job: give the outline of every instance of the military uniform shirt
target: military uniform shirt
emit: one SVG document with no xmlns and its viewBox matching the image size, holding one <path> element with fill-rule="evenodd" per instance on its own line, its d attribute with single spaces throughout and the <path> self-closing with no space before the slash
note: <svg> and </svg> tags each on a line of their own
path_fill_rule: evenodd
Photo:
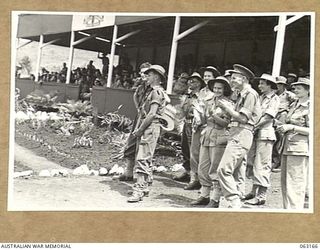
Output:
<svg viewBox="0 0 320 250">
<path fill-rule="evenodd" d="M 227 122 L 230 122 L 231 118 L 231 116 L 225 111 L 219 107 L 217 107 L 217 100 L 222 99 L 231 103 L 232 103 L 230 100 L 224 97 L 214 97 L 208 100 L 205 100 L 205 106 L 204 119 L 206 123 L 206 126 L 202 132 L 202 135 L 201 142 L 203 146 L 207 146 L 226 145 L 227 142 L 228 132 L 225 127 L 218 125 L 212 117 L 214 113 L 214 115 L 218 116 Z"/>
<path fill-rule="evenodd" d="M 182 101 L 182 111 L 186 121 L 191 122 L 191 121 L 193 118 L 193 106 L 196 101 L 197 101 L 198 97 L 198 93 L 195 93 L 191 94 L 185 95 L 183 100 Z"/>
<path fill-rule="evenodd" d="M 290 106 L 292 102 L 296 100 L 295 94 L 287 90 L 284 91 L 284 92 L 279 95 L 280 104 L 279 107 L 279 113 L 283 112 L 284 111 L 288 111 Z"/>
<path fill-rule="evenodd" d="M 166 104 L 170 102 L 170 99 L 168 95 L 167 95 L 162 87 L 163 86 L 154 86 L 149 94 L 146 99 L 146 100 L 143 105 L 143 109 L 146 115 L 149 113 L 151 105 L 155 103 L 159 105 L 159 107 L 157 113 L 159 115 L 161 115 Z"/>
<path fill-rule="evenodd" d="M 260 97 L 261 107 L 262 111 L 262 115 L 267 114 L 274 118 L 277 115 L 280 102 L 279 96 L 275 95 L 275 91 L 271 91 L 270 93 L 266 94 L 262 94 Z M 276 140 L 276 137 L 273 126 L 273 119 L 261 127 L 260 127 L 258 131 L 257 139 L 264 140 Z"/>
<path fill-rule="evenodd" d="M 259 99 L 259 97 L 256 91 L 252 89 L 250 85 L 248 85 L 240 92 L 240 96 L 236 103 L 235 107 L 235 111 L 237 111 L 242 114 L 246 116 L 248 120 L 247 124 L 254 126 L 257 123 L 261 116 L 261 107 Z"/>
<path fill-rule="evenodd" d="M 286 132 L 286 137 L 283 155 L 303 155 L 308 156 L 309 150 L 308 139 L 308 135 L 304 135 L 293 131 Z M 309 100 L 300 104 L 297 99 L 290 107 L 286 122 L 297 126 L 305 127 L 309 127 L 309 114 L 310 102 Z"/>
</svg>

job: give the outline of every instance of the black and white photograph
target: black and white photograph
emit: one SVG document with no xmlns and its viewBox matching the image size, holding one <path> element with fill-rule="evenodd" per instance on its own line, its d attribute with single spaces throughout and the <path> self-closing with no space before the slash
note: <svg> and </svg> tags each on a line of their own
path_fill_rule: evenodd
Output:
<svg viewBox="0 0 320 250">
<path fill-rule="evenodd" d="M 315 12 L 192 13 L 141 13 L 12 11 L 11 16 L 12 25 L 11 40 L 11 76 L 8 211 L 159 211 L 240 212 L 314 213 L 314 166 L 313 162 L 314 128 L 314 88 Z"/>
</svg>

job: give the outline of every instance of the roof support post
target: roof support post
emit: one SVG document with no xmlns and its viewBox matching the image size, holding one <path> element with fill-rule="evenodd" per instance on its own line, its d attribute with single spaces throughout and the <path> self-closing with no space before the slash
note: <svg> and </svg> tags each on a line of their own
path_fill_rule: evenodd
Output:
<svg viewBox="0 0 320 250">
<path fill-rule="evenodd" d="M 178 41 L 183 38 L 202 27 L 208 23 L 210 21 L 204 21 L 198 24 L 179 34 L 181 20 L 181 16 L 176 16 L 172 44 L 170 56 L 169 68 L 168 73 L 167 92 L 168 94 L 172 94 L 173 82 L 174 71 L 175 67 L 175 63 L 177 51 Z"/>
<path fill-rule="evenodd" d="M 41 33 L 40 38 L 38 49 L 37 58 L 36 71 L 35 80 L 36 82 L 39 81 L 40 66 L 41 62 L 42 48 L 44 37 Z"/>
<path fill-rule="evenodd" d="M 66 84 L 69 84 L 71 79 L 71 73 L 73 61 L 74 51 L 74 44 L 73 46 L 75 37 L 75 31 L 71 31 L 70 45 L 69 56 L 68 64 L 67 75 Z"/>
<path fill-rule="evenodd" d="M 120 42 L 126 39 L 131 36 L 136 34 L 140 32 L 142 30 L 137 30 L 126 34 L 118 38 L 117 39 L 118 30 L 118 26 L 116 25 L 114 25 L 113 36 L 111 47 L 111 49 L 109 61 L 109 65 L 107 83 L 107 87 L 111 87 L 113 70 L 113 66 L 115 51 L 116 45 L 122 45 L 118 42 Z"/>
<path fill-rule="evenodd" d="M 19 41 L 18 44 L 17 49 L 19 49 L 33 42 L 31 39 L 30 41 L 28 41 L 20 45 L 19 46 Z M 19 38 L 18 37 L 18 39 L 19 39 Z"/>
<path fill-rule="evenodd" d="M 96 37 L 96 34 L 92 35 L 88 37 L 85 37 L 76 41 L 74 41 L 72 45 L 73 45 L 73 47 L 79 44 L 91 39 Z"/>
<path fill-rule="evenodd" d="M 113 71 L 113 67 L 114 59 L 116 44 L 118 30 L 118 26 L 116 25 L 114 25 L 113 33 L 113 37 L 111 47 L 111 49 L 109 61 L 109 65 L 107 81 L 107 87 L 111 87 Z"/>
<path fill-rule="evenodd" d="M 118 38 L 116 38 L 115 42 L 118 43 L 126 39 L 131 36 L 136 34 L 140 32 L 142 30 L 138 30 L 131 32 L 124 35 Z"/>
<path fill-rule="evenodd" d="M 286 18 L 287 18 L 286 14 L 280 14 L 279 17 L 279 19 L 277 27 L 278 27 L 276 41 L 274 56 L 272 72 L 272 76 L 279 76 L 280 74 L 282 60 L 284 41 L 285 37 L 286 25 Z"/>
<path fill-rule="evenodd" d="M 204 21 L 194 26 L 183 32 L 176 37 L 177 40 L 180 40 L 188 35 L 202 27 L 208 23 L 210 21 Z"/>
<path fill-rule="evenodd" d="M 42 47 L 43 48 L 56 42 L 60 40 L 60 38 L 53 40 L 49 42 L 43 44 Z"/>
<path fill-rule="evenodd" d="M 167 89 L 167 93 L 172 95 L 173 80 L 175 65 L 177 51 L 178 41 L 177 36 L 178 38 L 180 28 L 181 18 L 180 16 L 176 16 L 175 21 L 173 37 L 172 42 L 170 57 L 168 73 Z"/>
<path fill-rule="evenodd" d="M 304 14 L 299 14 L 301 15 L 296 15 L 286 20 L 285 24 L 286 26 L 298 20 L 303 17 L 304 17 Z M 279 25 L 278 25 L 274 27 L 274 31 L 278 31 L 279 27 Z"/>
</svg>

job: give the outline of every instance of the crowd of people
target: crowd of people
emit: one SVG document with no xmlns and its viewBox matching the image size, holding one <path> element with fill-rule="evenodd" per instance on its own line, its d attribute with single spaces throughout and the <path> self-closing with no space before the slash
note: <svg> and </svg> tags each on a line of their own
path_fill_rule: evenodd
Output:
<svg viewBox="0 0 320 250">
<path fill-rule="evenodd" d="M 222 74 L 216 67 L 208 66 L 190 75 L 183 73 L 177 78 L 175 89 L 181 96 L 180 112 L 184 121 L 181 138 L 184 171 L 174 176 L 175 180 L 188 182 L 184 190 L 200 190 L 199 198 L 190 204 L 194 206 L 205 206 L 209 208 L 219 208 L 221 197 L 226 199 L 230 208 L 239 209 L 244 203 L 254 206 L 264 205 L 268 201 L 267 192 L 271 185 L 270 178 L 272 171 L 277 172 L 281 171 L 281 182 L 283 205 L 284 209 L 303 209 L 308 195 L 309 124 L 310 108 L 310 80 L 307 73 L 302 78 L 292 73 L 285 76 L 275 77 L 265 72 L 258 77 L 248 68 L 235 63 L 232 68 Z M 119 177 L 120 181 L 136 180 L 127 202 L 139 202 L 148 195 L 152 186 L 152 160 L 161 128 L 161 118 L 167 115 L 166 106 L 170 99 L 166 92 L 166 72 L 162 66 L 143 63 L 140 67 L 140 76 L 136 82 L 134 102 L 138 112 L 126 146 L 125 155 L 127 162 L 125 173 Z M 252 181 L 252 190 L 245 194 L 245 181 L 248 176 Z"/>
</svg>

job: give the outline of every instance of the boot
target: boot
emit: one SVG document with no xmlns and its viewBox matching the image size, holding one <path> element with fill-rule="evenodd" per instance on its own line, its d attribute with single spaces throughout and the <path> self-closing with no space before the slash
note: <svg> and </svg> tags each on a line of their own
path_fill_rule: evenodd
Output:
<svg viewBox="0 0 320 250">
<path fill-rule="evenodd" d="M 246 202 L 246 204 L 257 206 L 264 205 L 266 202 L 266 198 L 267 188 L 268 187 L 258 186 L 258 190 L 257 194 L 255 198 L 251 200 Z"/>
<path fill-rule="evenodd" d="M 211 198 L 209 204 L 204 208 L 219 208 L 219 201 L 216 201 L 212 199 Z"/>
<path fill-rule="evenodd" d="M 179 172 L 173 175 L 172 179 L 176 181 L 185 182 L 189 182 L 190 180 L 190 174 L 186 171 L 182 171 L 184 172 Z"/>
<path fill-rule="evenodd" d="M 218 181 L 213 181 L 213 185 L 211 194 L 210 195 L 210 201 L 206 208 L 219 208 L 220 198 L 222 195 L 222 193 L 220 185 Z"/>
<path fill-rule="evenodd" d="M 242 200 L 250 200 L 256 197 L 258 188 L 259 188 L 259 186 L 255 184 L 253 184 L 252 189 L 248 194 L 244 196 Z"/>
<path fill-rule="evenodd" d="M 122 181 L 133 181 L 133 171 L 135 163 L 134 159 L 127 159 L 127 164 L 124 174 L 120 175 L 119 180 Z"/>
<path fill-rule="evenodd" d="M 192 202 L 191 201 L 191 205 L 195 206 L 204 205 L 208 205 L 210 201 L 210 199 L 211 198 L 207 197 L 200 196 L 196 201 Z"/>
<path fill-rule="evenodd" d="M 194 181 L 189 182 L 187 186 L 184 187 L 184 190 L 197 190 L 201 188 L 201 185 L 199 181 L 194 180 Z"/>
<path fill-rule="evenodd" d="M 199 183 L 198 175 L 195 173 L 191 171 L 190 174 L 190 181 L 187 186 L 184 187 L 185 190 L 197 190 L 201 188 L 200 181 Z"/>
<path fill-rule="evenodd" d="M 134 203 L 137 202 L 142 201 L 142 200 L 145 195 L 145 193 L 149 193 L 149 191 L 146 183 L 135 183 L 133 186 L 133 191 L 131 195 L 128 199 L 127 201 L 130 203 Z"/>
</svg>

